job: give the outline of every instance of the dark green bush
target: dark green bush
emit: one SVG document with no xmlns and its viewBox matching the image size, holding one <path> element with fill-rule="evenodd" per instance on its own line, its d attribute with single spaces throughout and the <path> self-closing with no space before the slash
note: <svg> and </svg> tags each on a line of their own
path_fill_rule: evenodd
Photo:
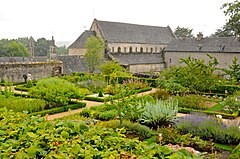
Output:
<svg viewBox="0 0 240 159">
<path fill-rule="evenodd" d="M 46 114 L 50 114 L 48 115 L 59 113 L 68 111 L 69 109 L 72 110 L 82 108 L 86 106 L 86 103 L 79 102 L 78 104 L 74 104 L 60 107 L 49 109 L 42 111 L 29 114 L 34 116 L 37 115 L 45 116 Z"/>
<path fill-rule="evenodd" d="M 87 96 L 83 99 L 91 101 L 102 102 L 107 101 L 107 99 L 96 97 Z"/>
<path fill-rule="evenodd" d="M 87 118 L 89 118 L 91 115 L 91 110 L 87 109 L 89 108 L 85 108 L 79 113 L 82 117 L 83 116 Z"/>
<path fill-rule="evenodd" d="M 24 91 L 29 91 L 29 88 L 27 88 L 23 85 L 19 85 L 14 88 L 15 90 Z"/>
</svg>

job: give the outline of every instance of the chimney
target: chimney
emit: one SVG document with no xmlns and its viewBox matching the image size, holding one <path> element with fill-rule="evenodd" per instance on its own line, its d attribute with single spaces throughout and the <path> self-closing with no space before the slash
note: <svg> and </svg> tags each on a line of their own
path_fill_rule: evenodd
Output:
<svg viewBox="0 0 240 159">
<path fill-rule="evenodd" d="M 202 32 L 199 32 L 197 35 L 197 40 L 199 40 L 203 39 L 203 35 Z"/>
</svg>

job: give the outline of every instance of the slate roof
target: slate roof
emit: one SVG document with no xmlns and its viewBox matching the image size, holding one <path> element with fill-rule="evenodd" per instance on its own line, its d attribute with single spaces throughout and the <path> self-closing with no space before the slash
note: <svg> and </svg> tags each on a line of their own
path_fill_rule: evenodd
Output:
<svg viewBox="0 0 240 159">
<path fill-rule="evenodd" d="M 73 43 L 67 48 L 85 48 L 85 45 L 87 40 L 91 35 L 96 36 L 96 32 L 95 31 L 85 30 L 77 39 L 74 43 Z"/>
<path fill-rule="evenodd" d="M 159 64 L 164 62 L 163 59 L 162 54 L 158 53 L 108 53 L 108 55 L 112 60 L 116 60 L 120 65 L 126 65 L 143 64 Z"/>
<path fill-rule="evenodd" d="M 151 26 L 134 24 L 115 22 L 104 21 L 96 20 L 95 18 L 94 22 L 95 21 L 100 29 L 101 34 L 104 36 L 105 40 L 106 40 L 110 43 L 131 43 L 152 44 L 167 44 L 176 38 L 169 26 L 167 27 Z"/>
<path fill-rule="evenodd" d="M 164 51 L 167 52 L 209 52 L 209 53 L 213 52 L 220 53 L 218 52 L 233 53 L 240 53 L 240 42 L 239 42 L 237 37 L 215 37 L 211 38 L 203 38 L 199 40 L 196 38 L 192 38 L 176 39 L 171 42 L 165 49 Z"/>
<path fill-rule="evenodd" d="M 76 56 L 56 56 L 57 60 L 62 61 L 63 65 L 63 74 L 70 74 L 74 72 L 88 72 L 88 68 L 87 67 L 83 56 L 79 56 L 75 55 Z"/>
</svg>

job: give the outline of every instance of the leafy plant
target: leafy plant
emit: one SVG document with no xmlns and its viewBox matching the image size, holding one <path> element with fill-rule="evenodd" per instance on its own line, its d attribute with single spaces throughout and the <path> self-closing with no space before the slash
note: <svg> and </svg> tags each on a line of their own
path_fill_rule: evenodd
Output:
<svg viewBox="0 0 240 159">
<path fill-rule="evenodd" d="M 141 115 L 140 122 L 152 128 L 156 129 L 161 126 L 171 124 L 175 118 L 178 111 L 178 103 L 175 99 L 175 101 L 170 100 L 166 101 L 156 100 L 156 103 L 152 103 L 146 102 L 146 105 L 144 110 L 142 114 Z"/>
<path fill-rule="evenodd" d="M 34 97 L 46 100 L 48 103 L 50 108 L 53 107 L 65 105 L 69 102 L 71 98 L 83 98 L 84 96 L 80 90 L 73 84 L 68 82 L 65 80 L 57 78 L 45 78 L 47 79 L 42 79 L 38 81 L 35 87 L 30 88 L 29 94 Z"/>
</svg>

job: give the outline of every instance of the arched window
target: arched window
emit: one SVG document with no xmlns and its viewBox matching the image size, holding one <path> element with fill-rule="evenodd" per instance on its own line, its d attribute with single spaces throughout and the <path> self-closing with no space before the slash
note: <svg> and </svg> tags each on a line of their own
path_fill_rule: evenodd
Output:
<svg viewBox="0 0 240 159">
<path fill-rule="evenodd" d="M 124 47 L 124 53 L 126 53 L 126 47 Z"/>
<path fill-rule="evenodd" d="M 157 54 L 157 47 L 155 47 L 155 51 Z"/>
<path fill-rule="evenodd" d="M 148 52 L 148 47 L 146 47 L 146 52 Z"/>
<path fill-rule="evenodd" d="M 151 47 L 150 52 L 153 53 L 153 48 L 152 49 Z"/>
<path fill-rule="evenodd" d="M 129 50 L 130 53 L 132 53 L 132 47 L 130 47 Z"/>
<path fill-rule="evenodd" d="M 135 51 L 136 53 L 138 51 L 136 46 Z"/>
<path fill-rule="evenodd" d="M 140 51 L 142 54 L 143 52 L 143 48 L 141 46 Z"/>
<path fill-rule="evenodd" d="M 120 54 L 121 50 L 121 47 L 118 47 L 118 51 Z"/>
<path fill-rule="evenodd" d="M 114 52 L 114 47 L 112 47 L 112 52 Z"/>
</svg>

